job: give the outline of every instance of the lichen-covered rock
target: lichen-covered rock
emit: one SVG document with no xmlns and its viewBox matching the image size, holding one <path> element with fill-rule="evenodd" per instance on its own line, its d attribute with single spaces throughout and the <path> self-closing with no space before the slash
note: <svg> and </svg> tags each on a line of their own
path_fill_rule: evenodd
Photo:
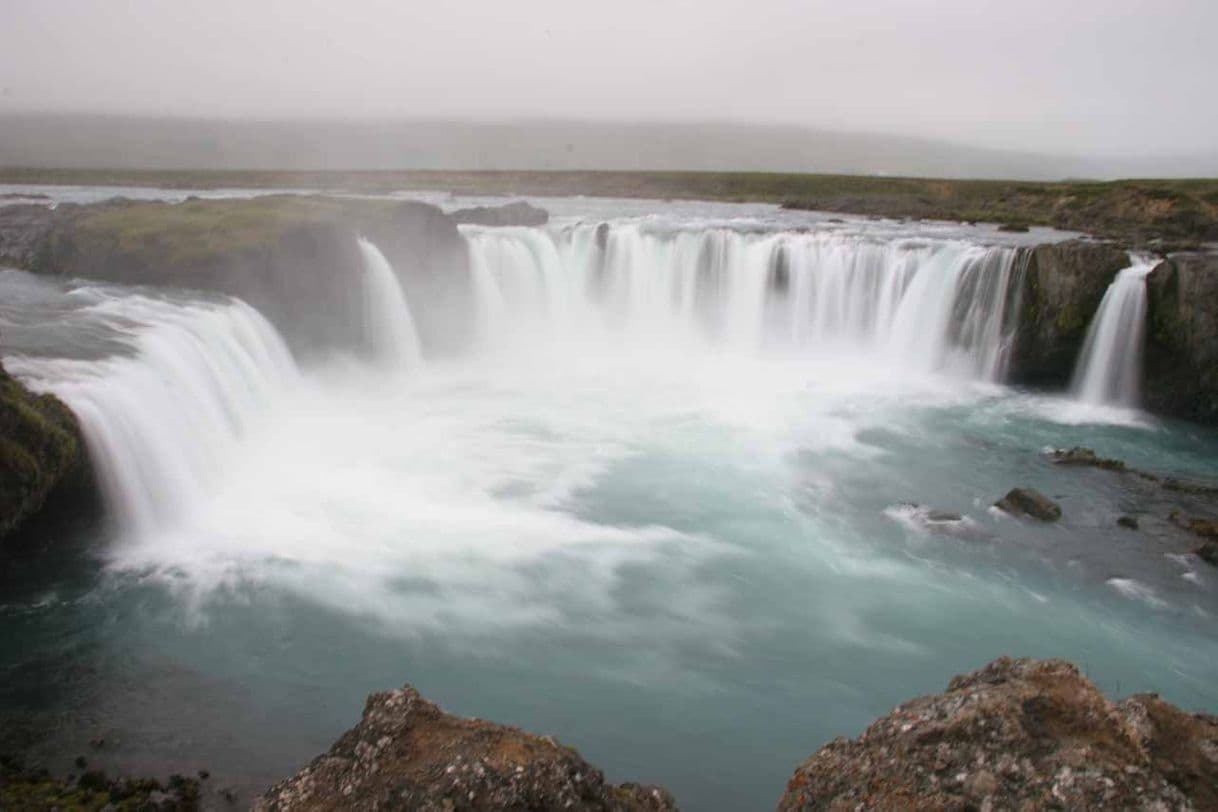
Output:
<svg viewBox="0 0 1218 812">
<path fill-rule="evenodd" d="M 995 504 L 997 508 L 1011 515 L 1027 515 L 1043 521 L 1055 521 L 1061 517 L 1061 508 L 1057 503 L 1034 489 L 1028 488 L 1014 488 Z"/>
<path fill-rule="evenodd" d="M 1054 244 L 1042 244 L 1026 250 L 1020 295 L 1019 325 L 1010 363 L 1010 376 L 1014 382 L 1062 387 L 1069 382 L 1090 321 L 1098 307 L 1108 286 L 1120 270 L 1129 266 L 1129 254 L 1112 243 L 1072 240 Z"/>
<path fill-rule="evenodd" d="M 1157 266 L 1148 277 L 1148 339 L 1146 353 L 1144 392 L 1147 407 L 1158 412 L 1209 422 L 1218 421 L 1218 253 L 1185 253 L 1174 255 Z"/>
<path fill-rule="evenodd" d="M 0 365 L 0 541 L 37 512 L 55 491 L 78 485 L 87 478 L 87 455 L 75 415 L 60 401 L 50 394 L 35 394 L 27 389 Z"/>
<path fill-rule="evenodd" d="M 617 787 L 606 782 L 601 772 L 585 762 L 575 750 L 557 744 L 552 738 L 534 736 L 515 728 L 449 715 L 409 687 L 368 697 L 362 720 L 321 756 L 291 778 L 272 787 L 253 807 L 264 812 L 299 810 L 394 809 L 425 810 L 675 810 L 673 798 L 661 788 L 624 784 Z"/>
<path fill-rule="evenodd" d="M 858 739 L 832 741 L 796 770 L 778 807 L 783 812 L 795 810 L 965 810 L 1113 809 L 1166 810 L 1218 808 L 1218 717 L 1188 714 L 1152 694 L 1136 695 L 1118 703 L 1109 700 L 1072 665 L 1063 661 L 1002 658 L 973 673 L 953 679 L 944 694 L 920 698 L 899 707 L 870 726 Z"/>
</svg>

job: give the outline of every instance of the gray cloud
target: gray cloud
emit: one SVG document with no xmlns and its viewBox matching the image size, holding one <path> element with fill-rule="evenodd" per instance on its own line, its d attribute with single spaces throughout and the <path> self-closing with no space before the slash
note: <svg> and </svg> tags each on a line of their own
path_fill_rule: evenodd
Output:
<svg viewBox="0 0 1218 812">
<path fill-rule="evenodd" d="M 5 0 L 0 22 L 0 111 L 42 110 L 231 117 L 449 118 L 491 120 L 538 117 L 656 121 L 709 120 L 783 124 L 939 138 L 999 149 L 1134 157 L 1211 152 L 1218 143 L 1218 108 L 1210 99 L 1218 67 L 1218 51 L 1207 41 L 1218 28 L 1218 4 L 1210 0 L 940 0 L 936 2 L 888 0 L 621 0 L 593 3 L 564 0 L 467 0 L 461 3 L 297 0 L 184 2 L 83 0 Z"/>
</svg>

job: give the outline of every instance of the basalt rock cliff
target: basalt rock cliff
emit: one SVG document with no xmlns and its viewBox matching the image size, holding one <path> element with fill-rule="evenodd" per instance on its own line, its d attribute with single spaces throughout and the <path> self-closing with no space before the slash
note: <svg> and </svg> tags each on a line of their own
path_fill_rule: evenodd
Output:
<svg viewBox="0 0 1218 812">
<path fill-rule="evenodd" d="M 1218 422 L 1218 253 L 1181 253 L 1172 255 L 1153 270 L 1148 278 L 1148 336 L 1145 366 L 1145 395 L 1147 407 L 1155 411 L 1210 423 Z"/>
<path fill-rule="evenodd" d="M 1068 384 L 1089 324 L 1108 286 L 1119 271 L 1129 265 L 1128 253 L 1113 244 L 1082 239 L 1053 244 L 1044 244 L 1025 250 L 1020 260 L 1024 264 L 1020 276 L 1018 323 L 1010 370 L 1014 382 L 1048 386 L 1063 386 Z"/>
</svg>

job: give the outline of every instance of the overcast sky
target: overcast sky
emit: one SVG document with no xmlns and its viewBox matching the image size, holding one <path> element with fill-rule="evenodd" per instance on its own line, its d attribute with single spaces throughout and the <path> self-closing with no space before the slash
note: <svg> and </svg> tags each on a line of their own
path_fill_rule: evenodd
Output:
<svg viewBox="0 0 1218 812">
<path fill-rule="evenodd" d="M 519 0 L 207 0 L 200 2 L 153 0 L 0 0 L 0 111 L 50 110 L 236 117 L 437 117 L 488 120 L 545 117 L 793 123 L 832 129 L 931 136 L 984 146 L 1055 152 L 1138 155 L 1214 151 L 1217 144 L 1218 0 Z"/>
</svg>

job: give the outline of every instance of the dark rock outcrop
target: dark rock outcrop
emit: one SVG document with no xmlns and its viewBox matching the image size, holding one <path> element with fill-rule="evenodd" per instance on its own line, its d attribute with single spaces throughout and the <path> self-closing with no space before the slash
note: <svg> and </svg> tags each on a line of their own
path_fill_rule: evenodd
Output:
<svg viewBox="0 0 1218 812">
<path fill-rule="evenodd" d="M 1027 515 L 1043 521 L 1057 521 L 1061 516 L 1061 508 L 1057 503 L 1032 488 L 1014 488 L 1001 499 L 995 503 L 995 507 L 1011 515 Z"/>
<path fill-rule="evenodd" d="M 86 449 L 75 416 L 61 401 L 49 394 L 34 394 L 9 375 L 0 364 L 0 541 L 40 510 L 48 500 L 62 496 L 66 499 L 76 490 L 92 490 L 86 483 L 91 483 Z"/>
<path fill-rule="evenodd" d="M 470 224 L 496 227 L 511 226 L 543 226 L 549 221 L 549 215 L 546 210 L 533 206 L 525 201 L 516 201 L 511 203 L 495 207 L 475 207 L 454 211 L 449 215 L 457 224 Z"/>
<path fill-rule="evenodd" d="M 1206 422 L 1218 422 L 1218 254 L 1210 253 L 1174 254 L 1156 267 L 1148 277 L 1148 333 L 1144 386 L 1146 406 L 1153 411 Z"/>
<path fill-rule="evenodd" d="M 1204 561 L 1214 566 L 1218 566 L 1218 541 L 1208 541 L 1195 550 L 1195 554 Z"/>
<path fill-rule="evenodd" d="M 261 811 L 375 809 L 443 810 L 675 810 L 673 798 L 661 788 L 624 784 L 617 787 L 606 782 L 601 772 L 585 762 L 573 749 L 561 746 L 548 737 L 533 736 L 515 728 L 449 715 L 408 687 L 368 697 L 362 720 L 328 751 L 291 778 L 272 787 L 253 807 Z"/>
<path fill-rule="evenodd" d="M 42 203 L 0 206 L 0 264 L 21 268 L 32 268 L 39 260 L 39 255 L 45 248 L 56 217 L 55 211 Z"/>
<path fill-rule="evenodd" d="M 1077 240 L 1053 244 L 1043 244 L 1027 250 L 1022 281 L 1019 323 L 1010 364 L 1010 375 L 1013 382 L 1058 387 L 1063 387 L 1069 383 L 1089 323 L 1110 283 L 1119 271 L 1129 266 L 1129 255 L 1114 244 Z"/>
<path fill-rule="evenodd" d="M 783 812 L 795 810 L 878 810 L 1185 809 L 1218 809 L 1218 717 L 1188 714 L 1152 694 L 1135 695 L 1121 702 L 1110 701 L 1072 665 L 1066 662 L 1002 658 L 975 672 L 953 679 L 944 694 L 920 698 L 901 706 L 871 725 L 858 739 L 832 741 L 796 770 L 778 807 Z"/>
</svg>

